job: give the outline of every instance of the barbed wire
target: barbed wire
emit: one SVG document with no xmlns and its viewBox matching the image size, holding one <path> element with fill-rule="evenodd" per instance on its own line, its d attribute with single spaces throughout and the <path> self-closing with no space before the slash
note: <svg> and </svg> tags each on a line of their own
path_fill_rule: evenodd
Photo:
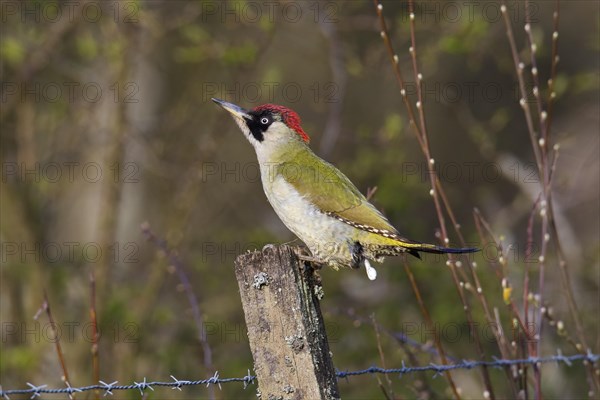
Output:
<svg viewBox="0 0 600 400">
<path fill-rule="evenodd" d="M 118 385 L 118 381 L 107 383 L 101 380 L 98 384 L 80 387 L 72 387 L 68 384 L 66 388 L 49 388 L 45 385 L 37 386 L 28 382 L 29 389 L 18 389 L 0 390 L 0 398 L 10 400 L 9 395 L 22 394 L 31 394 L 30 400 L 39 397 L 43 394 L 66 394 L 70 396 L 76 393 L 95 390 L 104 391 L 104 396 L 113 395 L 113 391 L 126 390 L 139 390 L 142 396 L 145 390 L 150 390 L 154 391 L 154 387 L 168 387 L 179 390 L 185 386 L 218 385 L 221 390 L 221 384 L 237 382 L 244 384 L 244 389 L 249 385 L 255 383 L 256 376 L 250 374 L 250 369 L 248 373 L 245 377 L 227 378 L 220 378 L 218 370 L 211 378 L 200 380 L 180 380 L 171 375 L 172 381 L 167 382 L 155 381 L 147 382 L 146 377 L 140 382 L 135 381 L 131 384 Z M 446 371 L 460 369 L 471 369 L 483 366 L 498 368 L 504 368 L 519 365 L 538 365 L 550 363 L 563 363 L 569 367 L 574 362 L 588 362 L 594 364 L 600 360 L 600 355 L 591 353 L 565 356 L 559 352 L 557 355 L 545 357 L 530 357 L 526 359 L 499 359 L 494 357 L 494 361 L 471 361 L 465 360 L 453 364 L 441 365 L 432 363 L 425 366 L 406 367 L 403 362 L 401 368 L 393 368 L 389 369 L 374 367 L 353 371 L 342 371 L 338 370 L 336 374 L 339 379 L 368 374 L 395 374 L 404 375 L 419 372 L 435 372 L 434 377 Z"/>
<path fill-rule="evenodd" d="M 500 368 L 518 365 L 527 365 L 551 363 L 563 363 L 569 366 L 575 361 L 597 363 L 600 358 L 600 355 L 589 352 L 586 354 L 579 354 L 568 356 L 560 354 L 548 357 L 530 357 L 526 359 L 499 359 L 494 357 L 494 361 L 472 361 L 464 360 L 458 363 L 452 364 L 440 365 L 432 363 L 426 366 L 406 367 L 403 362 L 402 368 L 397 368 L 385 369 L 377 367 L 371 367 L 363 370 L 355 371 L 337 371 L 338 378 L 344 378 L 352 376 L 377 373 L 384 374 L 396 374 L 403 375 L 418 372 L 435 372 L 435 376 L 450 370 L 461 369 L 471 369 L 483 366 L 496 368 Z"/>
</svg>

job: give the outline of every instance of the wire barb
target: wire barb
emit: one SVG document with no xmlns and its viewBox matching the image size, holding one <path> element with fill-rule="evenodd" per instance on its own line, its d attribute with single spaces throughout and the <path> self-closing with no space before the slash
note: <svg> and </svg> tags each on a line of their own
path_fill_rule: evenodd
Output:
<svg viewBox="0 0 600 400">
<path fill-rule="evenodd" d="M 102 385 L 101 387 L 105 392 L 106 393 L 102 396 L 104 397 L 108 394 L 113 395 L 112 390 L 114 386 L 119 382 L 117 381 L 115 381 L 109 384 L 105 383 L 105 382 L 101 380 L 98 382 Z"/>
<path fill-rule="evenodd" d="M 143 397 L 144 393 L 144 390 L 147 389 L 154 391 L 154 390 L 150 384 L 146 382 L 146 377 L 144 377 L 143 381 L 139 383 L 134 381 L 135 386 L 140 390 L 140 393 Z"/>
<path fill-rule="evenodd" d="M 31 391 L 32 395 L 30 398 L 30 399 L 34 399 L 35 397 L 39 397 L 42 392 L 42 390 L 46 388 L 48 386 L 46 385 L 36 386 L 28 382 L 26 384 L 31 387 Z"/>
</svg>

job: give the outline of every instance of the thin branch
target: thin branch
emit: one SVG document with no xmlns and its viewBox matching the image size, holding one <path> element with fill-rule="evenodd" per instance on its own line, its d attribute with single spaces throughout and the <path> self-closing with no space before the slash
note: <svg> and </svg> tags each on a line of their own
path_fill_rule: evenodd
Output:
<svg viewBox="0 0 600 400">
<path fill-rule="evenodd" d="M 180 281 L 186 294 L 191 307 L 193 316 L 198 332 L 198 339 L 201 345 L 203 352 L 203 362 L 205 369 L 209 372 L 213 369 L 212 360 L 212 351 L 207 339 L 206 329 L 204 323 L 204 318 L 199 306 L 197 298 L 193 291 L 192 286 L 185 272 L 186 268 L 175 252 L 169 249 L 166 241 L 156 236 L 150 228 L 150 224 L 146 222 L 141 225 L 141 230 L 145 237 L 162 251 L 176 270 Z M 209 394 L 211 400 L 215 398 L 214 390 L 210 389 Z"/>
<path fill-rule="evenodd" d="M 531 72 L 532 78 L 535 86 L 532 89 L 538 114 L 541 137 L 545 141 L 542 143 L 549 144 L 548 139 L 546 121 L 547 112 L 543 111 L 543 106 L 541 98 L 539 77 L 539 73 L 536 56 L 537 52 L 537 45 L 534 40 L 531 24 L 531 18 L 529 10 L 530 6 L 529 0 L 525 0 L 525 18 L 526 22 L 524 29 L 530 46 Z M 545 152 L 542 150 L 542 157 L 543 165 L 545 168 Z"/>
<path fill-rule="evenodd" d="M 381 339 L 379 330 L 379 326 L 376 320 L 374 312 L 371 316 L 371 320 L 375 333 L 376 337 L 376 341 L 382 368 L 386 369 L 385 358 L 381 343 Z M 384 374 L 388 388 L 389 392 L 389 395 L 379 377 L 377 377 L 378 383 L 385 397 L 390 400 L 394 398 L 392 383 L 390 379 L 388 374 Z"/>
<path fill-rule="evenodd" d="M 449 241 L 445 220 L 437 187 L 437 176 L 434 166 L 435 160 L 431 155 L 427 133 L 422 92 L 422 74 L 419 73 L 417 59 L 415 32 L 415 23 L 414 4 L 412 0 L 408 1 L 409 9 L 411 44 L 409 51 L 411 55 L 414 79 L 417 84 L 417 100 L 416 105 L 419 115 L 420 127 L 416 122 L 412 106 L 406 95 L 405 84 L 399 65 L 399 59 L 393 49 L 385 20 L 382 13 L 383 7 L 379 0 L 374 0 L 381 28 L 381 36 L 384 41 L 393 65 L 397 81 L 400 87 L 400 93 L 406 106 L 410 123 L 414 131 L 428 165 L 431 188 L 431 193 L 440 227 L 443 245 L 448 245 Z M 470 305 L 463 290 L 464 284 L 458 277 L 453 256 L 448 254 L 448 266 L 468 321 L 471 325 L 474 322 Z M 487 368 L 482 368 L 483 380 L 491 399 L 495 398 Z M 481 360 L 485 358 L 479 336 L 475 334 L 476 349 Z M 452 381 L 451 387 L 456 398 L 461 398 Z"/>
<path fill-rule="evenodd" d="M 525 254 L 524 265 L 523 301 L 523 310 L 525 325 L 529 327 L 529 294 L 531 293 L 529 289 L 529 280 L 530 276 L 529 265 L 530 258 L 532 254 L 533 238 L 533 227 L 535 214 L 537 210 L 541 195 L 539 195 L 533 206 L 530 215 L 527 228 L 527 246 Z M 541 341 L 541 332 L 542 326 L 540 313 L 540 319 L 537 323 L 536 328 L 539 329 L 539 333 L 534 336 L 534 341 L 528 341 L 530 356 L 539 356 L 539 345 Z M 536 394 L 536 398 L 541 398 L 541 371 L 537 368 L 534 367 Z M 539 281 L 538 292 L 543 293 L 544 271 L 540 265 Z M 535 307 L 532 310 L 532 319 L 535 320 Z"/>
<path fill-rule="evenodd" d="M 381 29 L 380 34 L 383 40 L 391 60 L 395 77 L 400 88 L 400 93 L 407 110 L 409 117 L 409 122 L 422 149 L 423 149 L 425 145 L 422 138 L 422 135 L 418 126 L 415 122 L 416 120 L 413 108 L 406 91 L 406 84 L 399 65 L 399 57 L 395 52 L 389 36 L 389 31 L 382 12 L 383 8 L 382 4 L 379 3 L 379 0 L 373 0 L 375 5 Z"/>
<path fill-rule="evenodd" d="M 425 319 L 428 329 L 434 331 L 434 342 L 443 365 L 447 365 L 448 361 L 439 337 L 437 330 L 433 329 L 434 327 L 433 321 L 422 299 L 421 294 L 411 269 L 405 257 L 403 259 L 404 268 L 408 277 L 412 288 L 422 313 Z M 455 397 L 455 398 L 460 399 L 460 395 L 456 387 L 451 374 L 445 374 Z"/>
<path fill-rule="evenodd" d="M 538 88 L 536 97 L 540 119 L 540 128 L 545 134 L 537 141 L 534 128 L 531 113 L 526 101 L 527 97 L 523 73 L 524 65 L 519 60 L 512 28 L 510 23 L 506 5 L 503 1 L 501 8 L 506 28 L 506 32 L 511 50 L 521 94 L 521 104 L 523 108 L 527 124 L 532 147 L 542 184 L 542 202 L 541 206 L 542 226 L 542 250 L 540 256 L 540 299 L 543 303 L 544 266 L 548 236 L 552 237 L 559 263 L 562 284 L 565 292 L 570 313 L 575 325 L 579 343 L 578 350 L 585 353 L 588 349 L 582 324 L 572 288 L 569 269 L 562 249 L 554 216 L 550 177 L 555 168 L 554 164 L 548 171 L 547 153 L 550 146 L 549 133 L 550 111 L 544 114 L 541 108 L 541 100 Z M 554 23 L 551 69 L 551 77 L 549 81 L 549 108 L 555 96 L 554 91 L 554 85 L 558 60 L 558 41 L 559 5 L 557 0 L 555 11 L 553 15 Z M 535 68 L 534 81 L 537 82 L 537 67 L 535 63 L 535 44 L 531 35 L 531 25 L 528 18 L 525 29 L 528 35 L 532 60 L 532 68 Z M 600 378 L 591 366 L 588 370 L 588 378 L 591 390 L 597 392 L 600 388 Z M 559 147 L 555 146 L 553 150 L 557 151 Z M 528 11 L 525 17 L 529 18 Z M 526 5 L 530 3 L 526 0 Z"/>
<path fill-rule="evenodd" d="M 378 187 L 376 186 L 372 187 L 369 187 L 365 196 L 368 202 L 369 201 L 370 201 L 373 196 L 374 196 L 378 189 Z"/>
<path fill-rule="evenodd" d="M 539 172 L 543 171 L 542 164 L 542 158 L 539 147 L 531 114 L 527 100 L 528 99 L 523 72 L 525 67 L 522 61 L 520 61 L 515 41 L 513 30 L 510 21 L 507 8 L 505 2 L 502 2 L 501 11 L 506 28 L 506 32 L 514 64 L 515 70 L 517 73 L 518 83 L 521 97 L 519 101 L 524 113 L 533 150 L 537 166 Z"/>
<path fill-rule="evenodd" d="M 97 383 L 100 379 L 99 360 L 99 348 L 98 341 L 99 337 L 97 325 L 96 298 L 96 289 L 95 276 L 92 270 L 89 275 L 90 287 L 90 319 L 92 327 L 92 345 L 91 349 L 92 357 L 92 361 L 93 381 Z M 97 400 L 99 397 L 99 391 L 95 391 L 94 396 Z"/>
<path fill-rule="evenodd" d="M 556 95 L 554 89 L 557 72 L 557 65 L 559 61 L 558 51 L 559 25 L 559 17 L 560 5 L 559 0 L 555 0 L 555 10 L 553 14 L 553 23 L 551 63 L 551 70 L 550 77 L 548 81 L 547 111 L 546 126 L 546 135 L 550 136 L 552 118 L 553 116 L 553 106 Z"/>
<path fill-rule="evenodd" d="M 60 335 L 58 335 L 56 328 L 57 325 L 52 315 L 50 306 L 46 291 L 44 289 L 44 300 L 40 308 L 34 317 L 34 319 L 37 319 L 41 313 L 45 311 L 47 315 L 53 335 L 54 345 L 55 343 L 55 349 L 62 369 L 63 375 L 60 379 L 70 388 L 70 380 L 65 360 L 60 342 Z M 69 394 L 69 398 L 73 399 L 75 395 Z"/>
</svg>

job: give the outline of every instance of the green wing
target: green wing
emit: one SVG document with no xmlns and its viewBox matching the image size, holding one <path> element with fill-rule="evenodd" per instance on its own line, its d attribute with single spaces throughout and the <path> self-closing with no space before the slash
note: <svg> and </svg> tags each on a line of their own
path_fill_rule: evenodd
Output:
<svg viewBox="0 0 600 400">
<path fill-rule="evenodd" d="M 337 215 L 350 223 L 367 226 L 381 230 L 385 230 L 397 235 L 397 231 L 377 209 L 371 204 L 367 200 L 347 177 L 334 166 L 321 159 L 310 150 L 306 149 L 287 161 L 279 164 L 279 174 L 303 196 L 308 199 L 324 212 Z"/>
<path fill-rule="evenodd" d="M 381 213 L 371 204 L 367 200 L 345 175 L 334 166 L 321 159 L 307 148 L 292 156 L 288 154 L 286 160 L 278 164 L 279 174 L 303 196 L 308 199 L 322 211 L 340 218 L 345 222 L 365 231 L 370 232 L 381 238 L 376 242 L 384 248 L 386 244 L 381 239 L 388 241 L 387 246 L 397 246 L 405 248 L 407 252 L 419 258 L 418 251 L 433 253 L 471 253 L 479 250 L 475 248 L 447 248 L 403 238 Z M 396 252 L 390 253 L 381 252 L 377 254 L 383 255 L 397 254 Z M 374 230 L 386 231 L 388 232 L 374 232 Z"/>
</svg>

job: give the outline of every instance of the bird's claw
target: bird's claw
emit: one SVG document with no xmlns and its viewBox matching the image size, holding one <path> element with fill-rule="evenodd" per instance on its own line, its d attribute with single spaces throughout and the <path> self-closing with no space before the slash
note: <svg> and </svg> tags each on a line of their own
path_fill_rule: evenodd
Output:
<svg viewBox="0 0 600 400">
<path fill-rule="evenodd" d="M 324 263 L 319 259 L 315 257 L 302 254 L 297 254 L 298 258 L 302 261 L 311 263 L 313 268 L 313 269 L 317 270 L 321 269 L 324 265 Z"/>
</svg>

